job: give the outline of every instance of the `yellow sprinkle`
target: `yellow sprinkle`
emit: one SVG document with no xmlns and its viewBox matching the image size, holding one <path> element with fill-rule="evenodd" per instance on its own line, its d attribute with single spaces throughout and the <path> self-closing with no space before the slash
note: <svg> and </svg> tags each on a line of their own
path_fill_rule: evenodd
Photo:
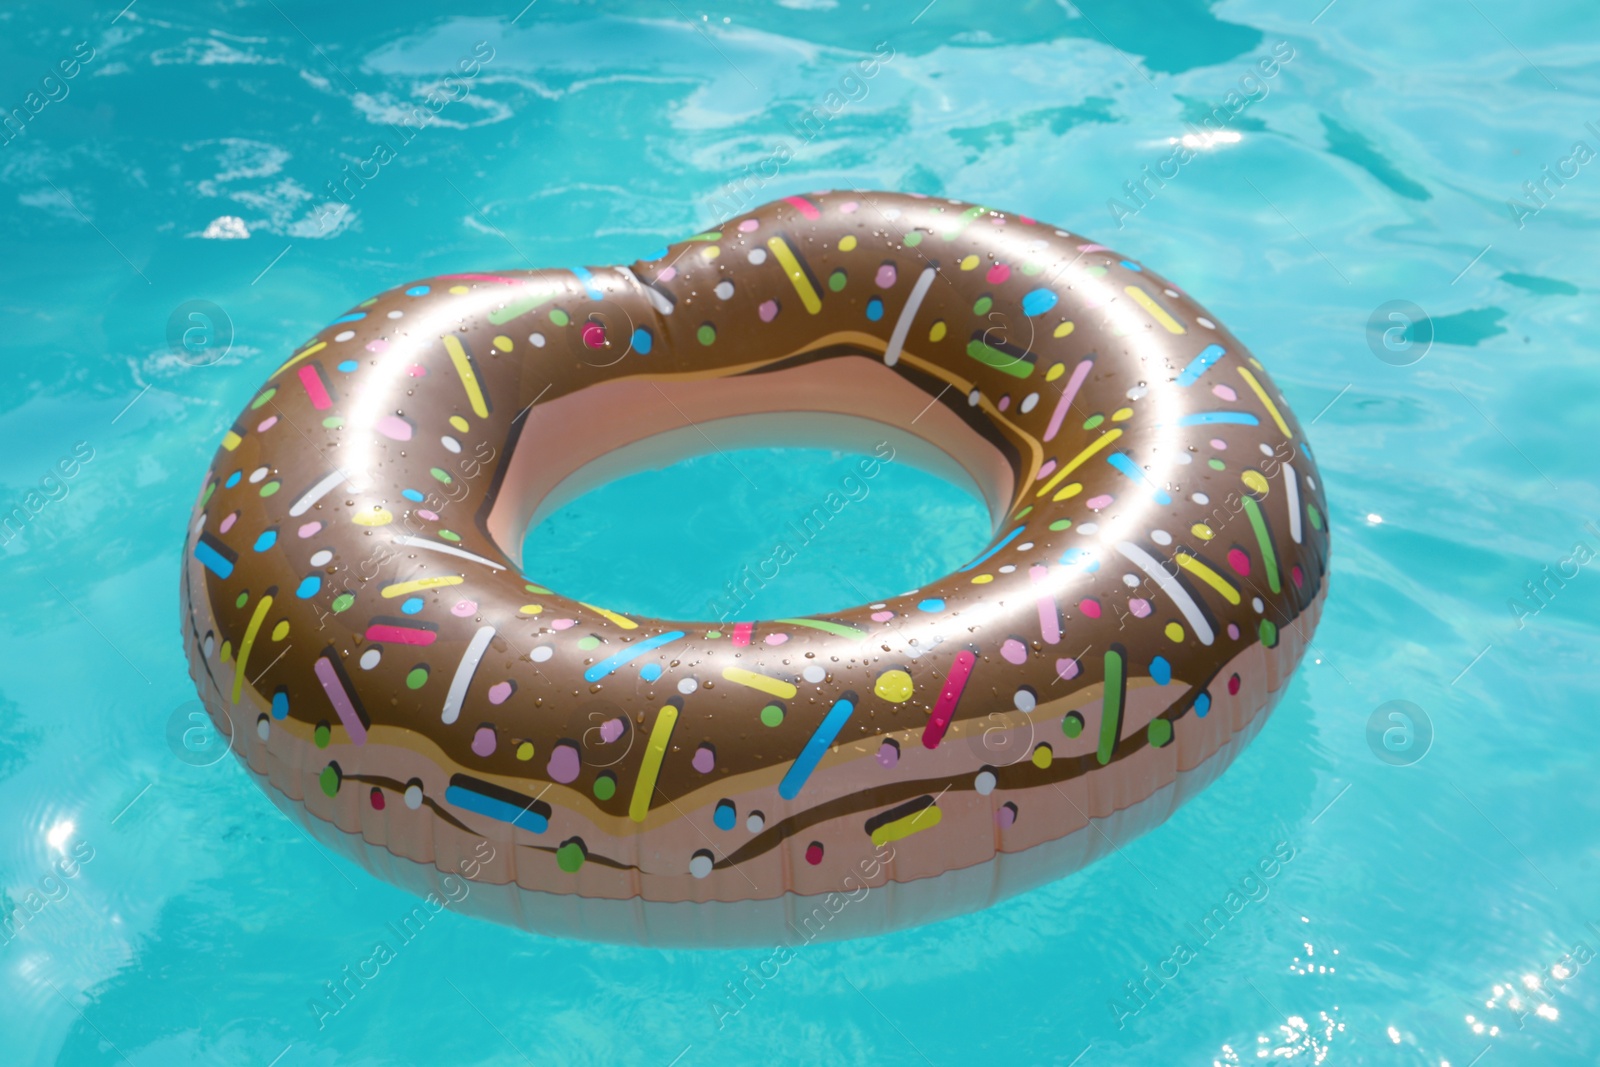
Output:
<svg viewBox="0 0 1600 1067">
<path fill-rule="evenodd" d="M 1065 363 L 1057 363 L 1052 365 L 1047 373 L 1046 378 L 1046 382 L 1052 382 L 1060 378 L 1065 372 Z"/>
<path fill-rule="evenodd" d="M 369 512 L 365 511 L 358 513 L 352 517 L 352 521 L 359 525 L 374 527 L 386 525 L 393 521 L 393 514 L 380 506 Z"/>
<path fill-rule="evenodd" d="M 1053 749 L 1047 744 L 1040 744 L 1033 751 L 1031 761 L 1037 768 L 1044 769 L 1050 767 L 1053 762 Z"/>
<path fill-rule="evenodd" d="M 222 441 L 222 447 L 229 451 L 235 450 L 243 439 L 234 431 L 230 430 L 225 435 Z"/>
<path fill-rule="evenodd" d="M 1074 482 L 1061 489 L 1052 499 L 1053 503 L 1069 499 L 1079 494 L 1082 490 L 1082 484 Z"/>
<path fill-rule="evenodd" d="M 1072 321 L 1068 321 L 1060 324 L 1053 330 L 1053 337 L 1058 338 L 1062 338 L 1068 336 L 1074 331 L 1075 325 Z"/>
<path fill-rule="evenodd" d="M 231 641 L 224 641 L 221 647 L 219 657 L 219 661 L 225 664 L 231 662 L 232 656 L 231 645 Z"/>
<path fill-rule="evenodd" d="M 1192 526 L 1191 531 L 1195 536 L 1203 540 L 1210 540 L 1215 536 L 1213 530 L 1207 525 L 1203 523 L 1197 523 Z"/>
<path fill-rule="evenodd" d="M 516 751 L 516 758 L 521 761 L 528 761 L 532 759 L 535 751 L 535 747 L 531 742 L 523 741 L 519 745 Z"/>
<path fill-rule="evenodd" d="M 1140 286 L 1125 286 L 1125 292 L 1171 334 L 1180 335 L 1186 332 L 1183 326 L 1179 323 L 1146 292 Z"/>
<path fill-rule="evenodd" d="M 929 339 L 932 342 L 942 341 L 947 334 L 947 327 L 945 321 L 941 320 L 934 323 L 930 330 Z"/>
<path fill-rule="evenodd" d="M 885 700 L 896 703 L 903 702 L 913 694 L 914 686 L 911 676 L 903 670 L 892 669 L 879 676 L 874 685 L 875 694 Z"/>
<path fill-rule="evenodd" d="M 1238 366 L 1238 371 L 1272 417 L 1285 438 L 1292 437 L 1291 433 L 1278 409 L 1255 376 L 1246 367 Z"/>
<path fill-rule="evenodd" d="M 787 243 L 780 236 L 772 236 L 767 241 L 767 246 L 787 275 L 809 314 L 816 315 L 821 309 L 821 300 L 807 275 Z"/>
<path fill-rule="evenodd" d="M 269 378 L 277 375 L 302 360 L 326 347 L 326 342 L 319 341 L 296 354 L 278 368 Z"/>
<path fill-rule="evenodd" d="M 534 604 L 522 605 L 519 611 L 520 614 L 532 616 L 541 614 L 544 610 L 541 605 Z"/>
<path fill-rule="evenodd" d="M 290 623 L 286 620 L 282 620 L 276 624 L 271 634 L 271 639 L 275 642 L 281 641 L 286 637 L 290 630 Z"/>
<path fill-rule="evenodd" d="M 871 839 L 874 846 L 878 847 L 939 825 L 942 819 L 941 809 L 936 805 L 930 805 L 914 813 L 879 827 L 872 832 Z"/>
<path fill-rule="evenodd" d="M 1184 639 L 1185 633 L 1182 626 L 1175 622 L 1169 622 L 1165 628 L 1165 634 L 1173 643 L 1181 643 Z"/>
<path fill-rule="evenodd" d="M 1259 471 L 1253 469 L 1245 471 L 1240 478 L 1246 486 L 1256 494 L 1265 495 L 1269 492 L 1269 486 L 1267 480 Z"/>
<path fill-rule="evenodd" d="M 1112 414 L 1112 422 L 1124 421 L 1133 415 L 1133 409 L 1130 407 L 1123 407 Z"/>
<path fill-rule="evenodd" d="M 960 269 L 963 271 L 969 271 L 975 269 L 980 262 L 979 257 L 975 254 L 969 254 L 960 262 Z"/>
<path fill-rule="evenodd" d="M 1176 561 L 1180 566 L 1198 577 L 1234 605 L 1238 605 L 1241 599 L 1238 590 L 1214 570 L 1196 558 L 1179 551 L 1175 556 Z"/>
<path fill-rule="evenodd" d="M 701 249 L 701 256 L 708 261 L 716 259 L 720 256 L 720 250 L 717 246 L 713 245 Z"/>
<path fill-rule="evenodd" d="M 792 699 L 797 693 L 797 687 L 782 680 L 740 668 L 730 666 L 723 669 L 722 676 L 729 681 L 749 687 L 781 699 Z"/>
<path fill-rule="evenodd" d="M 273 597 L 265 594 L 258 603 L 247 627 L 239 652 L 232 691 L 232 702 L 236 704 L 240 701 L 247 663 L 255 640 L 266 615 L 273 601 Z"/>
<path fill-rule="evenodd" d="M 854 250 L 857 246 L 857 238 L 853 235 L 847 235 L 840 240 L 839 246 L 840 251 L 847 252 Z"/>
<path fill-rule="evenodd" d="M 393 584 L 383 588 L 381 594 L 383 598 L 391 599 L 418 591 L 461 584 L 465 580 L 459 575 L 442 575 Z"/>
<path fill-rule="evenodd" d="M 470 429 L 470 425 L 467 420 L 458 415 L 452 415 L 449 420 L 451 426 L 461 432 L 466 432 Z"/>
<path fill-rule="evenodd" d="M 652 729 L 629 806 L 629 818 L 635 822 L 643 822 L 648 814 L 651 800 L 663 761 L 678 714 L 678 707 L 669 704 L 662 707 Z"/>
<path fill-rule="evenodd" d="M 975 577 L 971 580 L 971 584 L 988 584 L 994 580 L 994 575 L 984 574 Z"/>
<path fill-rule="evenodd" d="M 1056 472 L 1046 484 L 1035 495 L 1041 497 L 1053 490 L 1065 477 L 1095 454 L 1121 437 L 1123 431 L 1119 427 L 1108 431 L 1081 451 L 1071 460 Z"/>
<path fill-rule="evenodd" d="M 462 382 L 473 411 L 479 418 L 487 418 L 488 412 L 485 400 L 470 360 L 458 337 L 448 333 L 440 338 Z"/>
<path fill-rule="evenodd" d="M 510 352 L 513 347 L 513 343 L 511 339 L 504 335 L 499 335 L 493 338 L 493 346 L 502 352 Z"/>
<path fill-rule="evenodd" d="M 462 285 L 451 286 L 448 291 L 452 294 L 461 295 L 469 292 L 469 287 Z"/>
<path fill-rule="evenodd" d="M 629 630 L 636 629 L 638 624 L 634 621 L 612 611 L 590 604 L 579 602 L 580 606 L 597 613 L 622 628 Z"/>
</svg>

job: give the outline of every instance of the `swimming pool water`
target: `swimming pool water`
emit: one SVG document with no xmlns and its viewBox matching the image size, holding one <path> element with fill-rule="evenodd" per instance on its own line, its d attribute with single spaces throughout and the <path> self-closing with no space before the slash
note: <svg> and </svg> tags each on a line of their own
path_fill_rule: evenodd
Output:
<svg viewBox="0 0 1600 1067">
<path fill-rule="evenodd" d="M 4 540 L 0 742 L 0 903 L 13 924 L 0 947 L 0 1064 L 903 1064 L 1578 1064 L 1600 1060 L 1595 684 L 1600 503 L 1593 460 L 1600 127 L 1594 47 L 1600 12 L 1577 4 L 1161 0 L 665 3 L 347 5 L 114 2 L 11 5 L 0 17 L 1 143 L 0 511 L 23 510 Z M 452 270 L 623 262 L 715 222 L 731 201 L 847 186 L 890 188 L 992 203 L 1092 235 L 1179 281 L 1256 351 L 1310 429 L 1336 525 L 1330 597 L 1313 652 L 1262 734 L 1215 785 L 1161 827 L 1084 872 L 979 914 L 860 942 L 808 945 L 760 985 L 763 951 L 661 952 L 538 938 L 443 912 L 404 942 L 390 930 L 415 900 L 313 846 L 219 749 L 184 744 L 193 699 L 175 623 L 179 546 L 207 455 L 250 391 L 291 348 L 355 302 L 401 281 Z M 331 1013 L 311 1007 L 382 939 L 396 957 Z M 840 527 L 839 554 L 869 553 L 876 522 Z M 942 506 L 907 499 L 899 527 L 937 526 Z M 726 474 L 701 474 L 675 487 L 731 500 Z M 825 489 L 826 458 L 797 474 L 794 493 Z M 641 509 L 671 481 L 614 490 Z M 717 578 L 700 555 L 680 572 L 697 583 Z M 577 551 L 561 564 L 593 581 L 592 557 Z M 410 137 L 394 128 L 421 108 L 433 117 Z"/>
</svg>

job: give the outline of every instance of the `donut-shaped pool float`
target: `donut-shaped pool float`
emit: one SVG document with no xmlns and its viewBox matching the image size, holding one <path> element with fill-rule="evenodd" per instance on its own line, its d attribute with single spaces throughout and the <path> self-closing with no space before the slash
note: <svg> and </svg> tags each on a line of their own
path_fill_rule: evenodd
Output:
<svg viewBox="0 0 1600 1067">
<path fill-rule="evenodd" d="M 502 922 L 556 935 L 662 945 L 762 944 L 859 935 L 969 912 L 1082 867 L 1161 820 L 1218 774 L 1260 727 L 1308 645 L 1326 590 L 1329 537 L 1324 492 L 1300 427 L 1259 361 L 1178 287 L 1118 253 L 1027 217 L 941 198 L 838 191 L 783 198 L 625 267 L 451 274 L 391 290 L 343 314 L 273 372 L 223 437 L 193 514 L 183 570 L 182 626 L 193 677 L 210 712 L 268 796 L 323 841 L 381 877 Z M 993 517 L 993 540 L 975 560 L 913 592 L 813 618 L 662 621 L 572 599 L 539 583 L 537 562 L 520 559 L 523 536 L 544 514 L 600 480 L 717 446 L 817 442 L 856 451 L 864 478 L 886 461 L 922 464 L 980 493 Z M 792 552 L 810 527 L 802 522 L 778 538 Z M 915 542 L 911 525 L 882 536 Z"/>
</svg>

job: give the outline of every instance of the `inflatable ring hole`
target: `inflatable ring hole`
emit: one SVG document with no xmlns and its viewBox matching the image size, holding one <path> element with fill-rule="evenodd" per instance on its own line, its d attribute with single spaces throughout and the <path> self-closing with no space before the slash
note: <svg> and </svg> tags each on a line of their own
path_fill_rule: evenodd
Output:
<svg viewBox="0 0 1600 1067">
<path fill-rule="evenodd" d="M 503 550 L 533 582 L 558 594 L 627 614 L 705 621 L 717 630 L 744 619 L 777 619 L 836 611 L 892 596 L 936 579 L 983 553 L 993 537 L 1001 495 L 1011 493 L 1011 476 L 984 467 L 978 443 L 966 442 L 966 462 L 912 434 L 875 420 L 824 412 L 743 415 L 685 424 L 677 409 L 699 413 L 691 393 L 665 400 L 652 389 L 654 407 L 679 423 L 624 444 L 652 414 L 609 421 L 586 437 L 617 438 L 611 450 L 580 463 L 591 444 L 542 443 L 543 468 L 519 470 L 537 428 L 521 434 L 487 524 Z M 906 421 L 929 409 L 915 431 L 942 409 L 923 396 Z M 883 529 L 919 530 L 917 541 L 882 537 Z"/>
</svg>

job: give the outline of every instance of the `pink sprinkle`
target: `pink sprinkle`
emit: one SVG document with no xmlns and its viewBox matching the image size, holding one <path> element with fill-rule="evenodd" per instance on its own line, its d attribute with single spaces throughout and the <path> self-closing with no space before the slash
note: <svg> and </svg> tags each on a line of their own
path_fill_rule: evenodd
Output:
<svg viewBox="0 0 1600 1067">
<path fill-rule="evenodd" d="M 1002 830 L 1011 828 L 1015 821 L 1015 812 L 1011 805 L 1007 804 L 1001 806 L 996 812 L 995 816 L 997 824 Z"/>
<path fill-rule="evenodd" d="M 1101 617 L 1102 611 L 1101 606 L 1097 600 L 1093 598 L 1086 598 L 1080 601 L 1079 606 L 1080 610 L 1088 617 L 1094 619 Z"/>
<path fill-rule="evenodd" d="M 413 434 L 412 424 L 407 420 L 399 416 L 390 414 L 378 419 L 374 426 L 377 431 L 390 439 L 400 441 L 406 441 L 411 439 Z"/>
<path fill-rule="evenodd" d="M 1213 449 L 1220 451 L 1226 450 L 1227 446 L 1226 442 L 1219 438 L 1212 438 L 1209 443 Z"/>
<path fill-rule="evenodd" d="M 438 515 L 433 511 L 426 509 L 419 509 L 416 514 L 421 518 L 427 521 L 438 521 Z"/>
<path fill-rule="evenodd" d="M 258 433 L 263 433 L 272 428 L 278 422 L 278 415 L 273 415 L 262 421 L 256 428 Z"/>
<path fill-rule="evenodd" d="M 780 308 L 778 303 L 774 300 L 769 299 L 762 302 L 758 307 L 758 312 L 759 316 L 763 322 L 769 322 L 773 321 L 779 312 Z"/>
<path fill-rule="evenodd" d="M 471 743 L 472 752 L 481 757 L 488 757 L 495 751 L 497 743 L 496 732 L 492 726 L 482 726 L 476 732 Z"/>
<path fill-rule="evenodd" d="M 1212 387 L 1212 393 L 1224 401 L 1231 402 L 1237 400 L 1237 394 L 1235 390 L 1224 384 L 1218 384 Z"/>
<path fill-rule="evenodd" d="M 1015 665 L 1019 665 L 1025 662 L 1027 658 L 1027 650 L 1021 641 L 1013 638 L 1004 641 L 1001 646 L 1000 651 L 1002 658 Z"/>
<path fill-rule="evenodd" d="M 553 781 L 563 784 L 569 783 L 578 777 L 581 763 L 578 750 L 568 742 L 557 745 L 552 751 L 546 770 Z"/>
<path fill-rule="evenodd" d="M 1303 572 L 1300 566 L 1297 564 L 1291 568 L 1291 577 L 1294 585 L 1298 588 L 1302 586 L 1304 577 Z"/>
<path fill-rule="evenodd" d="M 1049 476 L 1056 468 L 1057 464 L 1056 460 L 1052 458 L 1045 463 L 1041 468 L 1037 476 L 1037 480 L 1042 480 Z"/>
<path fill-rule="evenodd" d="M 789 639 L 789 635 L 784 633 L 772 633 L 765 636 L 765 641 L 768 645 L 775 646 L 783 644 Z"/>
<path fill-rule="evenodd" d="M 669 266 L 661 271 L 657 276 L 657 282 L 669 282 L 678 275 L 674 267 Z"/>
<path fill-rule="evenodd" d="M 1240 635 L 1239 627 L 1233 623 L 1229 623 L 1227 627 L 1227 633 L 1229 638 L 1236 641 Z"/>
<path fill-rule="evenodd" d="M 1005 225 L 1007 220 L 1003 216 L 995 215 L 989 219 L 990 223 L 997 226 L 1001 226 Z"/>
<path fill-rule="evenodd" d="M 886 622 L 893 618 L 896 613 L 886 610 L 874 612 L 870 617 L 873 621 L 880 622 Z"/>
<path fill-rule="evenodd" d="M 1129 608 L 1131 612 L 1135 617 L 1142 618 L 1147 617 L 1151 612 L 1151 605 L 1147 600 L 1140 598 L 1131 598 L 1129 602 Z"/>
<path fill-rule="evenodd" d="M 234 511 L 223 519 L 219 526 L 219 533 L 226 533 L 229 531 L 240 516 L 240 512 Z"/>
<path fill-rule="evenodd" d="M 313 521 L 300 526 L 297 531 L 299 538 L 303 539 L 311 537 L 323 527 L 320 521 Z"/>
<path fill-rule="evenodd" d="M 563 631 L 572 627 L 576 624 L 576 620 L 564 618 L 551 621 L 551 625 L 553 630 Z"/>
<path fill-rule="evenodd" d="M 1009 394 L 1003 395 L 997 405 L 997 409 L 1002 412 L 1007 410 L 1010 405 L 1011 398 Z"/>
<path fill-rule="evenodd" d="M 1091 243 L 1080 245 L 1079 248 L 1080 252 L 1087 253 L 1105 251 L 1105 246 Z"/>
<path fill-rule="evenodd" d="M 1243 576 L 1248 576 L 1250 572 L 1250 558 L 1245 552 L 1237 548 L 1231 548 L 1227 554 L 1227 560 L 1234 571 Z"/>
<path fill-rule="evenodd" d="M 892 287 L 897 281 L 897 273 L 893 264 L 885 263 L 878 270 L 875 277 L 876 284 L 881 288 L 887 289 Z"/>
<path fill-rule="evenodd" d="M 841 205 L 839 209 L 842 214 L 854 214 L 859 208 L 859 203 L 854 201 L 848 201 Z"/>
<path fill-rule="evenodd" d="M 708 745 L 701 745 L 696 751 L 691 761 L 694 769 L 703 774 L 709 773 L 715 768 L 715 753 Z"/>
<path fill-rule="evenodd" d="M 991 284 L 999 284 L 1005 282 L 1010 276 L 1010 269 L 1008 265 L 1001 263 L 997 263 L 987 272 L 986 277 L 987 282 Z"/>
<path fill-rule="evenodd" d="M 595 323 L 589 323 L 583 328 L 581 336 L 584 344 L 591 349 L 598 349 L 606 345 L 606 335 L 603 327 Z"/>
<path fill-rule="evenodd" d="M 896 766 L 900 757 L 899 747 L 887 741 L 880 745 L 876 758 L 880 765 L 886 768 L 892 768 Z"/>
<path fill-rule="evenodd" d="M 739 224 L 738 228 L 740 232 L 752 232 L 759 228 L 759 221 L 755 219 L 746 219 Z"/>
<path fill-rule="evenodd" d="M 1062 680 L 1070 680 L 1078 675 L 1080 668 L 1079 662 L 1074 658 L 1066 658 L 1056 660 L 1055 668 L 1058 678 Z"/>
<path fill-rule="evenodd" d="M 370 352 L 379 353 L 387 350 L 389 346 L 388 340 L 381 338 L 370 341 L 365 345 L 365 349 Z"/>
<path fill-rule="evenodd" d="M 457 617 L 465 618 L 474 614 L 478 607 L 477 603 L 473 601 L 464 599 L 459 601 L 450 609 L 452 614 Z"/>
<path fill-rule="evenodd" d="M 1103 494 L 1090 498 L 1086 502 L 1086 506 L 1092 510 L 1098 511 L 1110 506 L 1114 498 L 1108 494 Z"/>
<path fill-rule="evenodd" d="M 426 376 L 427 372 L 426 368 L 420 365 L 412 365 L 407 370 L 407 374 L 411 377 L 420 379 Z"/>
<path fill-rule="evenodd" d="M 602 743 L 608 744 L 617 741 L 622 735 L 625 728 L 624 722 L 619 718 L 612 718 L 602 723 L 599 728 L 600 735 Z"/>
<path fill-rule="evenodd" d="M 488 691 L 488 698 L 491 704 L 499 705 L 505 702 L 512 694 L 514 687 L 510 681 L 503 681 L 491 686 Z"/>
</svg>

